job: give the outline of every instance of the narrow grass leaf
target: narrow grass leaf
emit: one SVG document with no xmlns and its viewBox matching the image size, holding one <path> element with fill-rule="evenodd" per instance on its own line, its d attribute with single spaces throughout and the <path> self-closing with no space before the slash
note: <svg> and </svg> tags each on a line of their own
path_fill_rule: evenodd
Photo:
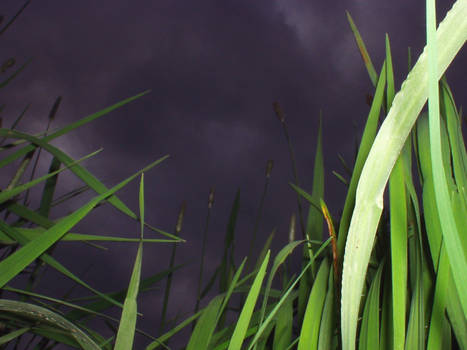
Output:
<svg viewBox="0 0 467 350">
<path fill-rule="evenodd" d="M 31 327 L 25 327 L 18 329 L 2 336 L 0 338 L 0 345 L 2 345 L 8 343 L 13 340 L 19 337 L 27 332 L 31 330 Z"/>
<path fill-rule="evenodd" d="M 139 289 L 141 274 L 143 247 L 143 243 L 140 241 L 128 289 L 127 295 L 125 300 L 119 325 L 114 350 L 125 350 L 132 349 L 133 345 L 135 331 L 136 327 L 137 311 L 137 298 Z M 141 173 L 139 200 L 141 229 L 140 238 L 143 239 L 144 219 L 144 173 Z"/>
<path fill-rule="evenodd" d="M 189 341 L 187 346 L 187 350 L 207 349 L 216 326 L 220 309 L 224 299 L 222 295 L 218 295 L 213 299 L 203 311 L 192 333 Z"/>
<path fill-rule="evenodd" d="M 353 20 L 348 11 L 346 11 L 347 18 L 349 22 L 351 29 L 353 33 L 360 52 L 363 60 L 366 67 L 371 81 L 375 87 L 377 83 L 377 74 L 370 57 L 367 51 L 366 47 L 356 26 Z"/>
<path fill-rule="evenodd" d="M 330 265 L 328 260 L 325 258 L 322 262 L 312 288 L 308 301 L 300 333 L 300 339 L 298 343 L 298 350 L 316 349 L 318 345 L 319 332 L 323 309 L 326 295 Z"/>
<path fill-rule="evenodd" d="M 58 178 L 58 173 L 57 175 L 47 179 L 45 183 L 41 198 L 38 214 L 48 218 L 49 216 L 52 202 Z M 61 162 L 55 157 L 53 157 L 49 169 L 48 174 L 52 173 L 60 169 Z"/>
<path fill-rule="evenodd" d="M 0 129 L 0 135 L 5 136 L 23 139 L 27 140 L 42 148 L 54 156 L 66 166 L 70 166 L 74 161 L 62 151 L 48 143 L 49 139 L 51 135 L 42 139 L 39 139 L 31 135 L 15 131 L 4 129 Z M 91 188 L 95 190 L 98 194 L 102 194 L 108 190 L 107 187 L 83 167 L 76 165 L 70 168 L 71 171 Z M 120 211 L 134 219 L 138 217 L 116 196 L 112 195 L 107 201 Z M 157 161 L 159 163 L 168 158 L 170 156 L 166 155 Z M 0 164 L 0 168 L 4 165 Z"/>
<path fill-rule="evenodd" d="M 58 222 L 52 227 L 46 231 L 39 237 L 29 242 L 20 249 L 0 262 L 0 286 L 4 286 L 9 281 L 19 273 L 35 259 L 41 255 L 56 242 L 61 239 L 65 233 L 79 222 L 101 201 L 107 198 L 123 187 L 141 173 L 148 170 L 156 165 L 160 161 L 156 161 L 104 193 L 96 197 L 74 212 Z"/>
<path fill-rule="evenodd" d="M 264 295 L 261 310 L 260 325 L 263 321 L 266 310 L 266 308 L 268 301 L 269 295 L 272 285 L 273 280 L 277 271 L 281 265 L 285 262 L 286 258 L 294 251 L 296 247 L 306 241 L 302 240 L 300 241 L 295 241 L 288 244 L 280 250 L 276 256 L 268 278 L 264 292 Z"/>
<path fill-rule="evenodd" d="M 57 170 L 41 177 L 35 179 L 24 184 L 16 186 L 8 190 L 0 192 L 0 203 L 3 203 L 19 194 L 24 191 L 35 186 L 39 183 L 54 177 L 59 173 L 67 169 L 72 170 L 73 167 L 77 165 L 81 162 L 99 153 L 103 149 L 101 149 L 87 155 L 76 161 L 72 161 L 65 167 Z"/>
<path fill-rule="evenodd" d="M 381 280 L 384 263 L 384 259 L 380 264 L 371 284 L 368 294 L 363 314 L 359 340 L 359 350 L 366 350 L 379 349 L 380 343 L 380 314 Z"/>
<path fill-rule="evenodd" d="M 396 163 L 389 179 L 390 213 L 390 228 L 391 260 L 393 319 L 393 341 L 395 350 L 404 350 L 405 338 L 407 284 L 407 204 L 405 182 L 404 174 L 405 174 L 403 155 L 402 153 Z"/>
<path fill-rule="evenodd" d="M 365 161 L 375 138 L 378 126 L 379 116 L 381 111 L 384 95 L 384 89 L 386 82 L 386 64 L 383 65 L 378 81 L 375 93 L 368 117 L 365 126 L 354 167 L 346 197 L 343 211 L 339 226 L 338 237 L 338 256 L 343 257 L 345 244 L 352 215 L 354 209 L 357 186 Z"/>
<path fill-rule="evenodd" d="M 335 303 L 334 288 L 334 272 L 332 267 L 329 272 L 328 283 L 328 289 L 326 293 L 320 326 L 318 343 L 317 350 L 325 350 L 332 349 L 332 345 L 335 334 L 335 317 L 334 317 L 336 305 Z"/>
<path fill-rule="evenodd" d="M 275 304 L 273 308 L 259 328 L 256 333 L 248 348 L 250 350 L 254 347 L 256 343 L 260 338 L 268 325 L 272 322 L 275 316 L 295 287 L 303 278 L 307 273 L 313 262 L 309 261 L 303 268 L 300 274 L 281 297 L 279 301 Z"/>
<path fill-rule="evenodd" d="M 288 295 L 280 308 L 279 308 L 275 318 L 275 325 L 273 343 L 273 350 L 282 350 L 286 348 L 290 343 L 292 338 L 293 324 L 293 298 L 289 295 Z"/>
<path fill-rule="evenodd" d="M 244 305 L 241 312 L 231 339 L 228 350 L 240 350 L 244 341 L 255 305 L 257 300 L 266 271 L 270 255 L 270 251 L 269 250 L 258 272 L 249 292 Z"/>
<path fill-rule="evenodd" d="M 310 196 L 314 199 L 313 203 L 319 203 L 320 198 L 324 198 L 324 165 L 322 147 L 322 115 L 320 115 L 318 134 L 316 146 L 316 150 L 314 162 L 312 195 Z M 318 209 L 312 205 L 310 205 L 308 213 L 306 231 L 308 235 L 308 239 L 319 241 L 322 241 L 323 229 L 323 217 L 320 209 Z M 317 248 L 317 244 L 311 244 L 312 249 L 314 252 Z"/>
</svg>

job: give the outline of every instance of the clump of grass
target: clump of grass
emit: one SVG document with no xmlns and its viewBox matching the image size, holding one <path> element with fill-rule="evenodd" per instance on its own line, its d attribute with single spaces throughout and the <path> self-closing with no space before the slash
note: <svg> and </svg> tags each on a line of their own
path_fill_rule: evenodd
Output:
<svg viewBox="0 0 467 350">
<path fill-rule="evenodd" d="M 148 338 L 145 349 L 168 348 L 168 342 L 186 327 L 193 327 L 185 349 L 357 349 L 467 349 L 467 241 L 464 233 L 467 210 L 467 154 L 463 138 L 460 117 L 451 92 L 443 74 L 467 38 L 467 0 L 457 0 L 435 34 L 434 0 L 427 0 L 427 46 L 396 95 L 389 37 L 386 35 L 386 57 L 378 74 L 358 30 L 349 13 L 348 19 L 375 90 L 368 102 L 371 106 L 350 179 L 342 215 L 338 221 L 332 218 L 324 200 L 324 170 L 320 120 L 311 195 L 300 187 L 293 150 L 283 111 L 277 102 L 272 106 L 284 130 L 291 156 L 294 182 L 289 184 L 296 193 L 302 240 L 295 240 L 295 213 L 291 219 L 288 243 L 274 256 L 269 249 L 274 232 L 270 236 L 255 262 L 252 254 L 237 267 L 234 257 L 235 226 L 240 204 L 240 190 L 236 194 L 227 226 L 222 262 L 208 281 L 204 281 L 204 255 L 214 191 L 210 192 L 194 314 L 174 326 L 165 320 L 173 273 L 181 266 L 175 265 L 176 243 L 184 241 L 179 237 L 185 208 L 183 203 L 177 222 L 174 235 L 152 227 L 145 221 L 144 174 L 169 156 L 162 157 L 117 185 L 109 189 L 80 164 L 96 152 L 75 161 L 49 142 L 78 128 L 148 93 L 144 92 L 113 105 L 58 130 L 34 136 L 14 130 L 22 113 L 10 129 L 0 129 L 5 157 L 0 160 L 0 169 L 18 160 L 17 169 L 7 187 L 0 194 L 1 209 L 5 214 L 0 223 L 0 247 L 3 255 L 0 264 L 0 289 L 22 296 L 20 300 L 0 299 L 1 344 L 16 346 L 23 339 L 30 339 L 27 348 L 50 349 L 60 344 L 83 349 L 131 349 L 136 332 Z M 101 293 L 68 270 L 53 257 L 54 247 L 58 241 L 114 241 L 139 243 L 129 287 L 113 293 Z M 140 237 L 124 238 L 72 233 L 71 229 L 104 201 L 140 223 Z M 96 191 L 95 197 L 69 215 L 56 219 L 50 218 L 57 178 L 66 169 L 83 181 L 83 188 L 69 192 L 60 203 L 82 193 L 84 187 Z M 160 332 L 156 338 L 137 328 L 137 295 L 164 280 L 166 284 Z M 79 303 L 38 294 L 34 291 L 46 264 L 87 289 L 94 296 Z M 174 246 L 168 269 L 142 280 L 143 243 L 173 242 Z M 115 194 L 118 190 L 140 175 L 139 216 L 130 210 Z M 52 160 L 47 174 L 24 181 L 25 172 L 35 156 L 34 170 L 42 151 L 51 154 Z M 265 182 L 251 244 L 254 248 L 273 163 L 268 160 Z M 21 196 L 27 197 L 28 189 L 44 183 L 39 208 L 33 209 Z M 289 274 L 286 260 L 297 249 L 302 256 L 302 267 L 297 276 Z M 89 325 L 89 321 L 97 317 L 105 320 L 114 331 L 107 339 Z M 10 282 L 21 273 L 30 276 L 26 289 L 14 288 Z M 122 309 L 120 321 L 102 312 L 114 306 Z M 142 232 L 147 229 L 163 234 L 163 239 L 148 239 Z M 218 293 L 202 308 L 202 300 L 214 290 L 217 281 Z M 52 123 L 59 108 L 60 99 L 56 100 L 48 120 Z M 0 84 L 3 88 L 23 69 L 24 64 Z M 384 191 L 389 180 L 389 207 L 383 208 Z M 14 67 L 14 60 L 8 59 L 1 67 L 6 72 Z M 323 240 L 323 221 L 330 237 Z M 420 111 L 428 98 L 428 113 Z M 415 179 L 421 187 L 421 199 L 417 193 Z M 309 209 L 306 218 L 302 213 L 306 203 Z M 386 115 L 378 131 L 380 114 Z M 415 161 L 417 172 L 411 172 Z M 0 33 L 14 21 L 15 16 Z M 68 312 L 58 311 L 65 306 Z"/>
</svg>

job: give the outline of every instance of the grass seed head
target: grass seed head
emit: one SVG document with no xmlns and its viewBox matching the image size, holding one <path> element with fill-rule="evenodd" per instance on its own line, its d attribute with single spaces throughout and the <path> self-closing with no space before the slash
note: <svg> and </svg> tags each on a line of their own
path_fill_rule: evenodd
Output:
<svg viewBox="0 0 467 350">
<path fill-rule="evenodd" d="M 211 209 L 214 202 L 215 187 L 211 187 L 208 199 L 208 208 Z"/>
<path fill-rule="evenodd" d="M 273 108 L 280 122 L 283 123 L 285 122 L 285 116 L 282 109 L 277 101 L 276 101 L 274 102 L 273 103 Z"/>
<path fill-rule="evenodd" d="M 2 73 L 3 73 L 15 64 L 16 62 L 14 58 L 9 58 L 9 59 L 5 61 L 2 65 L 0 69 Z"/>
<path fill-rule="evenodd" d="M 271 159 L 267 161 L 266 172 L 266 178 L 270 178 L 270 176 L 273 166 L 273 159 L 272 161 Z"/>
</svg>

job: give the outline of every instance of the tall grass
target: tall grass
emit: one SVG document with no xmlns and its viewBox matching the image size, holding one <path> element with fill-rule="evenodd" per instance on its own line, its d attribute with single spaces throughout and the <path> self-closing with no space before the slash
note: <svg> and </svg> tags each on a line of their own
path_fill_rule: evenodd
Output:
<svg viewBox="0 0 467 350">
<path fill-rule="evenodd" d="M 406 349 L 467 349 L 467 194 L 467 154 L 462 134 L 461 119 L 444 73 L 467 39 L 467 0 L 458 0 L 436 30 L 435 0 L 427 0 L 427 45 L 396 95 L 389 37 L 386 35 L 386 56 L 378 74 L 350 13 L 348 19 L 375 91 L 349 183 L 342 215 L 338 221 L 331 216 L 324 200 L 324 173 L 321 126 L 318 134 L 311 194 L 300 187 L 292 144 L 284 114 L 278 102 L 273 107 L 283 127 L 290 151 L 294 181 L 290 186 L 297 195 L 299 226 L 302 232 L 301 240 L 295 240 L 295 214 L 291 220 L 288 244 L 274 256 L 269 249 L 273 235 L 266 241 L 257 259 L 251 254 L 237 267 L 234 257 L 235 225 L 240 204 L 240 192 L 236 194 L 227 228 L 222 262 L 208 280 L 204 278 L 204 260 L 201 256 L 197 299 L 193 315 L 171 326 L 165 319 L 173 274 L 181 267 L 174 264 L 175 246 L 168 269 L 141 279 L 141 268 L 144 261 L 143 244 L 166 242 L 181 243 L 180 233 L 184 209 L 183 205 L 173 234 L 152 227 L 145 218 L 144 180 L 150 170 L 169 156 L 162 157 L 110 189 L 89 172 L 81 163 L 98 152 L 74 160 L 49 142 L 145 95 L 148 91 L 133 96 L 58 130 L 32 135 L 15 130 L 22 113 L 10 128 L 0 128 L 2 157 L 0 169 L 15 164 L 16 168 L 7 187 L 0 194 L 0 205 L 4 215 L 0 223 L 0 248 L 3 255 L 0 264 L 0 291 L 18 294 L 18 299 L 0 298 L 0 346 L 11 348 L 27 343 L 24 348 L 51 349 L 60 344 L 83 349 L 132 349 L 136 333 L 147 339 L 145 349 L 169 348 L 169 341 L 185 328 L 191 329 L 186 349 Z M 97 241 L 136 242 L 138 249 L 128 287 L 113 293 L 102 293 L 71 272 L 52 256 L 58 241 Z M 140 224 L 140 237 L 126 238 L 75 233 L 70 231 L 100 204 L 111 205 Z M 91 297 L 79 301 L 53 298 L 34 292 L 46 264 L 88 290 Z M 149 335 L 137 327 L 139 294 L 165 281 L 160 334 Z M 53 219 L 50 215 L 51 208 L 81 194 L 84 188 L 92 189 L 96 196 L 69 215 Z M 117 196 L 117 192 L 136 177 L 140 177 L 139 214 L 134 213 Z M 69 170 L 83 182 L 83 188 L 71 191 L 58 201 L 53 198 L 58 175 Z M 264 189 L 251 244 L 256 245 L 256 234 L 272 169 L 272 161 L 268 161 Z M 47 175 L 34 176 L 42 151 L 53 156 Z M 32 208 L 24 199 L 32 187 L 43 186 L 39 208 Z M 293 252 L 302 256 L 302 266 L 297 275 L 291 275 L 286 263 Z M 0 85 L 4 87 L 19 74 L 26 64 L 10 73 L 15 62 L 9 58 L 2 67 L 9 75 Z M 104 320 L 114 334 L 106 338 L 89 324 L 97 318 Z M 214 192 L 210 191 L 203 247 L 206 241 Z M 21 274 L 29 278 L 25 289 L 14 287 L 14 279 Z M 121 319 L 114 319 L 103 312 L 113 307 L 121 308 Z M 1 35 L 28 5 L 29 0 L 0 31 Z M 49 122 L 53 122 L 60 103 L 58 98 L 50 113 Z M 146 238 L 145 229 L 163 235 L 160 239 Z M 32 163 L 32 177 L 24 181 L 26 171 Z M 218 285 L 217 295 L 208 302 L 205 296 L 215 293 L 216 281 Z M 383 207 L 387 182 L 389 207 Z M 323 223 L 326 223 L 329 238 L 323 240 Z M 421 111 L 428 98 L 428 113 Z M 378 130 L 381 114 L 385 118 Z M 421 198 L 415 189 L 421 187 Z"/>
</svg>

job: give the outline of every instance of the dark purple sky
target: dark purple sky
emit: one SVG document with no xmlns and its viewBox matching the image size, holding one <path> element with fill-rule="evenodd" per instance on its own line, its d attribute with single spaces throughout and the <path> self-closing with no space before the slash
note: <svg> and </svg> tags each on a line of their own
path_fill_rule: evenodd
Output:
<svg viewBox="0 0 467 350">
<path fill-rule="evenodd" d="M 407 71 L 407 47 L 411 46 L 414 63 L 423 48 L 425 34 L 424 1 L 384 0 L 362 1 L 239 0 L 165 1 L 33 1 L 2 37 L 2 60 L 15 56 L 18 66 L 32 56 L 33 61 L 2 93 L 4 126 L 9 127 L 27 104 L 32 105 L 18 128 L 23 131 L 38 132 L 44 130 L 48 114 L 57 96 L 63 97 L 54 127 L 62 126 L 147 89 L 152 93 L 54 142 L 76 159 L 103 146 L 104 151 L 84 165 L 108 186 L 114 185 L 159 157 L 169 153 L 171 158 L 145 175 L 147 214 L 150 225 L 172 232 L 182 200 L 188 201 L 181 237 L 188 240 L 178 249 L 177 263 L 199 258 L 210 186 L 216 186 L 216 195 L 209 232 L 207 263 L 211 272 L 220 261 L 225 230 L 230 210 L 237 188 L 242 188 L 236 245 L 239 259 L 246 254 L 264 184 L 264 172 L 267 159 L 274 159 L 274 165 L 259 233 L 260 243 L 276 227 L 275 248 L 286 244 L 290 215 L 296 211 L 296 197 L 288 185 L 292 175 L 287 146 L 281 126 L 272 109 L 272 102 L 278 100 L 283 108 L 296 155 L 302 188 L 311 192 L 313 163 L 320 109 L 323 115 L 323 145 L 326 176 L 325 198 L 336 220 L 343 203 L 346 187 L 331 174 L 332 170 L 345 174 L 337 154 L 352 164 L 355 137 L 360 136 L 369 109 L 364 96 L 373 90 L 346 19 L 345 10 L 349 10 L 365 41 L 376 68 L 380 69 L 384 53 L 384 34 L 388 33 L 391 41 L 398 87 Z M 108 245 L 111 251 L 103 252 L 85 246 L 65 244 L 57 252 L 67 266 L 79 274 L 93 262 L 93 268 L 85 277 L 93 286 L 105 292 L 127 285 L 136 247 Z M 83 233 L 138 236 L 138 225 L 112 209 L 100 208 L 79 227 Z M 198 265 L 197 260 L 174 280 L 170 316 L 192 310 Z M 170 247 L 166 245 L 145 245 L 143 257 L 144 277 L 166 268 Z M 466 50 L 458 55 L 448 75 L 457 103 L 465 105 Z M 141 299 L 148 321 L 140 326 L 154 335 L 163 294 L 160 290 Z M 118 194 L 137 213 L 138 185 L 136 180 Z M 7 20 L 21 7 L 22 1 L 5 0 L 1 10 Z M 80 184 L 71 176 L 62 176 L 57 195 Z M 440 19 L 453 2 L 438 1 Z M 74 201 L 68 209 L 75 209 L 81 201 Z M 45 172 L 49 162 L 40 167 Z"/>
</svg>

